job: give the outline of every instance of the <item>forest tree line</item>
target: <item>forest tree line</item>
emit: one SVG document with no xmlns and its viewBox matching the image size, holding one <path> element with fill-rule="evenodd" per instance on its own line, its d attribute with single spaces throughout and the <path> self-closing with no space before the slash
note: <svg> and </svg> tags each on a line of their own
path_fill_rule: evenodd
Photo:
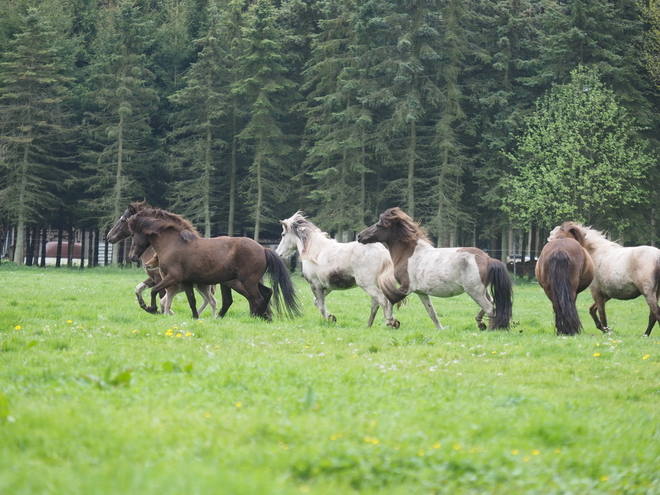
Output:
<svg viewBox="0 0 660 495">
<path fill-rule="evenodd" d="M 563 220 L 583 221 L 633 243 L 655 243 L 659 144 L 660 4 L 657 0 L 425 0 L 395 1 L 377 0 L 0 0 L 0 225 L 16 228 L 17 236 L 28 226 L 64 225 L 104 231 L 120 216 L 129 202 L 142 199 L 190 218 L 204 235 L 248 235 L 258 240 L 279 236 L 279 221 L 300 209 L 323 229 L 344 240 L 373 222 L 386 207 L 399 206 L 425 226 L 438 246 L 472 245 L 498 250 L 510 231 L 540 232 Z"/>
</svg>

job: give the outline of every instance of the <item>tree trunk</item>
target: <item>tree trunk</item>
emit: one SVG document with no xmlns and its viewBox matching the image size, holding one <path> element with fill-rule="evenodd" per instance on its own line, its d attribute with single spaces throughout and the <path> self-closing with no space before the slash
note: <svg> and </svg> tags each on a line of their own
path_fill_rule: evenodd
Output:
<svg viewBox="0 0 660 495">
<path fill-rule="evenodd" d="M 212 169 L 211 156 L 212 135 L 211 130 L 211 124 L 210 119 L 207 118 L 206 125 L 206 139 L 205 162 L 204 171 L 205 169 L 205 182 L 204 180 L 203 202 L 204 214 L 205 238 L 211 238 L 210 200 L 210 185 Z"/>
<path fill-rule="evenodd" d="M 237 138 L 237 116 L 236 118 L 237 110 L 235 106 L 233 114 L 233 134 L 231 154 L 230 188 L 229 199 L 228 231 L 228 236 L 234 236 L 234 231 L 235 206 L 236 188 L 237 158 L 238 139 Z"/>
</svg>

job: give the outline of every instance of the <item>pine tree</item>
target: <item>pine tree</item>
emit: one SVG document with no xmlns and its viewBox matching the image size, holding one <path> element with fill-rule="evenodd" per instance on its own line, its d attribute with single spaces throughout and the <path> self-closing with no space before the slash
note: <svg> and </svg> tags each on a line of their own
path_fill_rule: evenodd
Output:
<svg viewBox="0 0 660 495">
<path fill-rule="evenodd" d="M 66 175 L 60 165 L 60 161 L 67 154 L 62 145 L 67 142 L 71 116 L 66 102 L 71 95 L 73 64 L 75 49 L 61 26 L 53 26 L 53 12 L 44 7 L 40 8 L 29 8 L 23 20 L 22 31 L 16 35 L 10 46 L 11 50 L 3 54 L 0 73 L 0 205 L 9 219 L 15 223 L 17 231 L 14 256 L 15 263 L 23 263 L 23 233 L 27 224 L 38 220 L 58 203 L 56 192 Z M 66 22 L 63 15 L 58 20 Z"/>
<path fill-rule="evenodd" d="M 169 98 L 179 111 L 173 116 L 175 126 L 169 137 L 175 144 L 172 148 L 170 156 L 170 166 L 174 171 L 175 181 L 170 187 L 171 207 L 193 221 L 200 221 L 204 226 L 205 237 L 211 237 L 211 223 L 215 207 L 213 199 L 218 197 L 218 169 L 220 165 L 219 150 L 224 144 L 219 137 L 218 120 L 228 114 L 227 95 L 227 72 L 224 67 L 226 55 L 222 43 L 222 27 L 220 23 L 220 13 L 213 3 L 208 9 L 209 29 L 205 37 L 196 41 L 201 47 L 197 60 L 183 78 L 185 86 Z"/>
<path fill-rule="evenodd" d="M 251 204 L 254 221 L 254 238 L 258 241 L 263 220 L 274 221 L 278 220 L 268 215 L 269 206 L 286 198 L 286 183 L 292 172 L 287 166 L 286 156 L 293 150 L 282 130 L 282 119 L 285 114 L 285 109 L 295 101 L 297 93 L 295 85 L 287 76 L 287 68 L 285 64 L 285 54 L 282 49 L 282 39 L 286 33 L 277 24 L 277 11 L 269 0 L 257 0 L 248 8 L 243 35 L 244 50 L 239 61 L 238 71 L 241 77 L 233 86 L 234 94 L 246 100 L 249 113 L 249 121 L 239 134 L 239 139 L 251 153 L 252 161 L 249 171 L 248 197 Z"/>
<path fill-rule="evenodd" d="M 151 23 L 143 17 L 139 8 L 130 0 L 122 0 L 118 4 L 109 6 L 103 13 L 103 21 L 99 27 L 99 34 L 95 42 L 92 63 L 88 69 L 89 98 L 90 102 L 86 118 L 87 144 L 87 169 L 90 175 L 86 180 L 90 197 L 85 203 L 91 214 L 100 218 L 101 225 L 108 225 L 119 217 L 129 200 L 147 196 L 145 190 L 146 185 L 158 183 L 151 172 L 151 156 L 157 148 L 150 125 L 150 113 L 156 108 L 157 96 L 152 84 L 153 74 L 147 67 L 147 50 L 153 41 Z"/>
</svg>

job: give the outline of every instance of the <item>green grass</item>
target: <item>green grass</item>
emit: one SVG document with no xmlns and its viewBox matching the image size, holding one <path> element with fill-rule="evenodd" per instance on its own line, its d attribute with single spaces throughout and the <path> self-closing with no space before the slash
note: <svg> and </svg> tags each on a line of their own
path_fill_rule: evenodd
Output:
<svg viewBox="0 0 660 495">
<path fill-rule="evenodd" d="M 192 320 L 183 294 L 176 297 L 173 316 L 150 315 L 138 308 L 132 289 L 145 277 L 140 270 L 96 269 L 83 270 L 19 268 L 4 264 L 0 269 L 0 494 L 297 494 L 301 493 L 476 494 L 647 494 L 660 492 L 660 328 L 643 338 L 648 312 L 643 300 L 608 302 L 608 314 L 613 333 L 601 335 L 588 316 L 589 294 L 582 294 L 578 301 L 585 332 L 575 338 L 556 337 L 550 304 L 537 284 L 522 283 L 515 286 L 514 327 L 508 332 L 478 332 L 474 318 L 478 307 L 466 296 L 433 300 L 446 331 L 436 331 L 416 296 L 395 312 L 402 325 L 397 331 L 385 326 L 380 312 L 373 328 L 365 328 L 369 307 L 368 296 L 358 289 L 330 294 L 327 304 L 339 323 L 322 323 L 305 280 L 294 277 L 305 309 L 302 318 L 268 323 L 250 318 L 246 301 L 238 295 L 225 320 Z"/>
</svg>

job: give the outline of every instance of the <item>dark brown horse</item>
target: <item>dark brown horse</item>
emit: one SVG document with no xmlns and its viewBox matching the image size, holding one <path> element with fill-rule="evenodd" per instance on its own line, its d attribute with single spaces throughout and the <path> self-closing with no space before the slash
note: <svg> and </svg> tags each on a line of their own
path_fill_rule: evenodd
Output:
<svg viewBox="0 0 660 495">
<path fill-rule="evenodd" d="M 252 315 L 269 319 L 269 302 L 273 294 L 277 310 L 281 309 L 281 298 L 283 298 L 285 309 L 290 317 L 300 313 L 294 287 L 285 265 L 275 252 L 262 246 L 252 239 L 241 237 L 220 237 L 204 239 L 189 222 L 178 215 L 163 210 L 143 209 L 126 219 L 134 240 L 128 257 L 134 262 L 151 245 L 158 255 L 160 271 L 164 279 L 153 287 L 150 311 L 156 312 L 156 296 L 160 290 L 176 284 L 204 284 L 208 285 L 238 281 L 246 293 Z M 273 291 L 259 282 L 267 270 L 270 274 L 273 284 Z M 193 317 L 198 317 L 193 307 Z"/>
<path fill-rule="evenodd" d="M 552 303 L 555 319 L 556 332 L 560 335 L 574 335 L 580 333 L 582 327 L 576 305 L 577 295 L 591 285 L 594 275 L 594 264 L 589 254 L 585 248 L 585 237 L 579 229 L 571 229 L 565 233 L 559 234 L 544 246 L 537 262 L 535 272 L 537 280 Z"/>
<path fill-rule="evenodd" d="M 127 220 L 141 210 L 152 209 L 145 201 L 130 203 L 128 207 L 106 236 L 110 243 L 115 244 L 131 236 Z M 162 280 L 158 266 L 151 268 L 147 266 L 148 261 L 156 254 L 151 246 L 140 257 L 148 278 L 136 286 L 135 293 L 141 308 L 148 312 L 152 312 L 151 308 L 147 306 L 142 297 L 142 292 L 148 288 L 152 288 Z M 247 298 L 247 293 L 238 280 L 220 284 L 221 289 L 222 305 L 218 317 L 224 317 L 233 302 L 232 289 Z M 213 286 L 202 286 L 196 287 L 206 302 L 199 308 L 198 313 L 202 311 L 207 303 L 211 304 L 215 317 L 215 302 L 213 296 Z M 174 294 L 185 291 L 185 286 L 179 285 L 168 291 Z M 161 300 L 167 296 L 166 291 L 162 290 L 160 294 Z M 268 318 L 270 314 L 270 307 L 267 313 Z M 168 312 L 164 307 L 162 312 Z M 157 212 L 166 210 L 153 210 Z"/>
<path fill-rule="evenodd" d="M 406 293 L 414 292 L 418 294 L 430 317 L 438 329 L 442 329 L 429 296 L 450 297 L 466 292 L 482 309 L 475 318 L 481 331 L 487 329 L 482 316 L 487 315 L 489 319 L 489 329 L 509 329 L 512 312 L 512 284 L 505 265 L 501 262 L 490 257 L 479 249 L 472 247 L 444 248 L 436 248 L 431 244 L 425 231 L 405 213 L 400 208 L 390 208 L 380 215 L 379 221 L 361 232 L 358 236 L 358 241 L 362 243 L 384 242 L 389 249 L 394 263 L 395 277 L 401 285 L 400 289 Z M 487 291 L 490 285 L 492 294 Z"/>
</svg>

